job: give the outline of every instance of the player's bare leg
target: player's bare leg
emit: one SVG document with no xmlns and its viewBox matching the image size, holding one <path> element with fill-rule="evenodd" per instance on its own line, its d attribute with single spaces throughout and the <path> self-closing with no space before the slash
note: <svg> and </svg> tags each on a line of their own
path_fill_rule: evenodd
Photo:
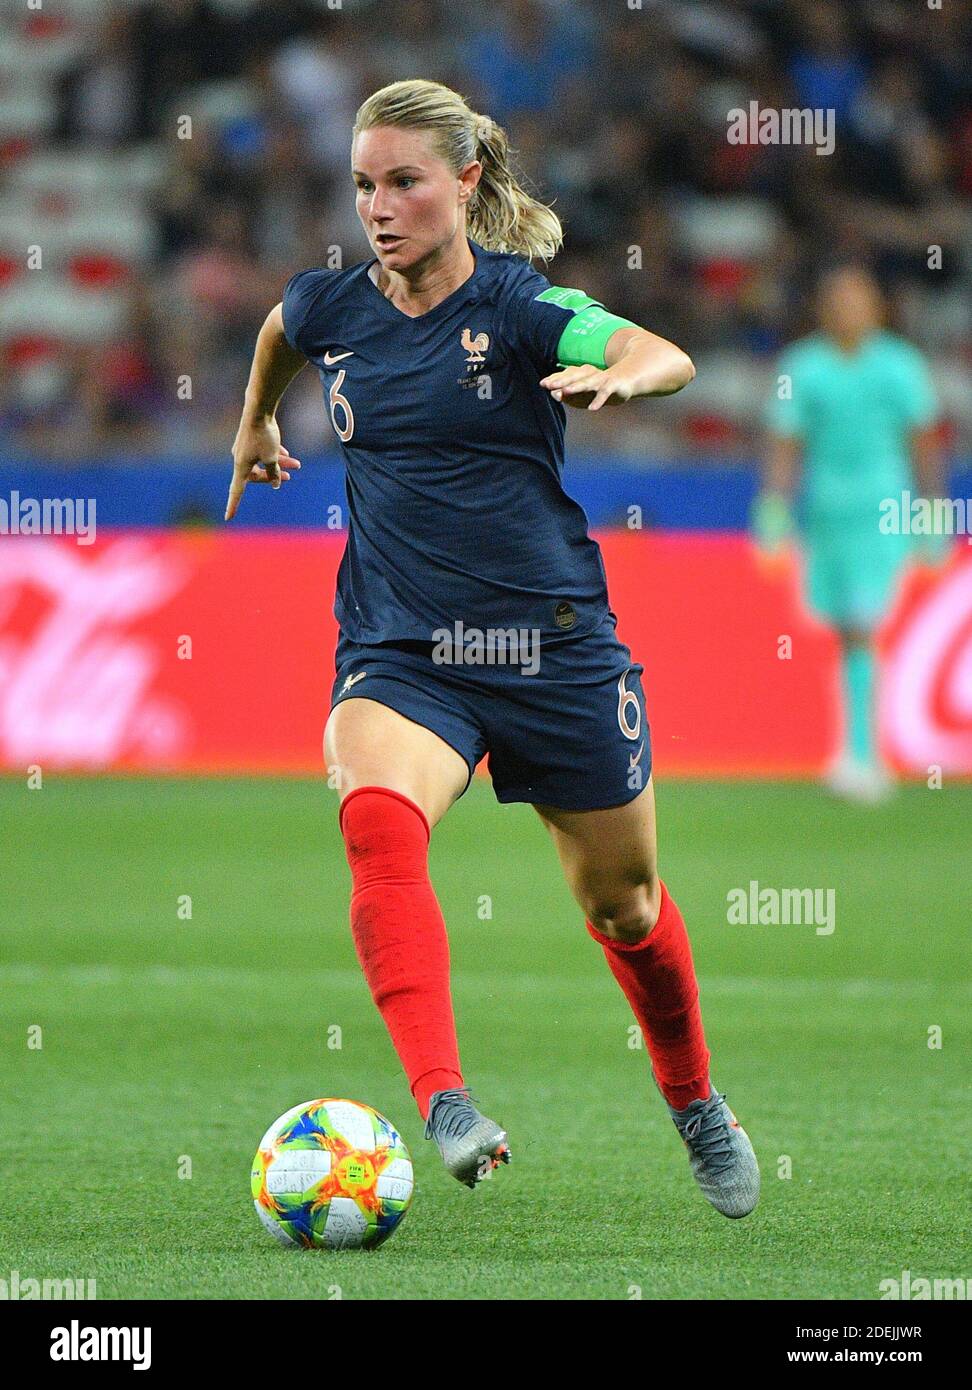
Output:
<svg viewBox="0 0 972 1390">
<path fill-rule="evenodd" d="M 628 804 L 603 810 L 575 812 L 542 805 L 535 806 L 553 838 L 570 888 L 586 916 L 589 931 L 602 945 L 609 966 L 627 998 L 642 1029 L 656 1081 L 689 1154 L 692 1171 L 705 1196 L 724 1215 L 741 1218 L 755 1207 L 759 1193 L 759 1172 L 752 1146 L 721 1095 L 711 1085 L 694 968 L 682 917 L 657 873 L 657 843 L 653 786 L 650 779 L 644 790 Z"/>
<path fill-rule="evenodd" d="M 577 812 L 541 805 L 535 807 L 553 838 L 569 887 L 591 924 L 605 936 L 623 943 L 640 943 L 657 922 L 661 898 L 661 885 L 657 872 L 657 837 L 653 783 L 650 778 L 643 791 L 626 805 L 603 810 Z"/>
<path fill-rule="evenodd" d="M 460 754 L 436 734 L 377 701 L 358 696 L 338 702 L 331 711 L 324 734 L 324 760 L 343 801 L 351 791 L 364 786 L 385 786 L 417 803 L 432 829 L 467 786 L 468 768 Z"/>
<path fill-rule="evenodd" d="M 885 800 L 893 791 L 893 784 L 881 763 L 876 745 L 875 724 L 876 691 L 875 686 L 877 664 L 873 632 L 861 627 L 846 627 L 838 630 L 841 652 L 843 700 L 846 731 L 843 748 L 827 773 L 826 784 L 833 793 L 846 799 L 866 804 L 875 804 Z"/>
<path fill-rule="evenodd" d="M 428 875 L 427 850 L 431 830 L 467 785 L 469 770 L 463 757 L 438 735 L 379 702 L 360 696 L 339 702 L 332 711 L 325 734 L 325 760 L 341 796 L 340 822 L 352 875 L 351 928 L 362 969 L 403 1066 L 426 1127 L 426 1137 L 435 1140 L 449 1172 L 471 1187 L 510 1155 L 505 1130 L 476 1110 L 461 1073 L 449 981 L 449 951 L 445 925 Z"/>
</svg>

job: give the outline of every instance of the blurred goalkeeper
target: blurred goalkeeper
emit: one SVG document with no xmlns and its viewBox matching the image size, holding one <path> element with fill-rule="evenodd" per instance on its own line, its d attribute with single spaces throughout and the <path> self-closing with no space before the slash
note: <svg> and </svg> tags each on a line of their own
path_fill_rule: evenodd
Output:
<svg viewBox="0 0 972 1390">
<path fill-rule="evenodd" d="M 890 792 L 891 782 L 881 762 L 876 739 L 876 631 L 891 608 L 901 570 L 910 553 L 912 536 L 882 524 L 882 502 L 916 488 L 925 498 L 939 495 L 943 477 L 935 430 L 937 404 L 926 363 L 918 349 L 882 327 L 882 300 L 874 278 L 862 269 L 845 267 L 826 274 L 818 287 L 817 314 L 821 330 L 793 344 L 781 357 L 767 413 L 769 440 L 764 488 L 754 508 L 754 529 L 761 546 L 772 554 L 797 532 L 793 505 L 800 490 L 799 533 L 804 552 L 807 595 L 811 608 L 836 631 L 840 641 L 844 726 L 843 745 L 828 770 L 827 783 L 835 793 L 859 801 L 880 801 Z M 923 537 L 937 560 L 942 538 Z"/>
</svg>

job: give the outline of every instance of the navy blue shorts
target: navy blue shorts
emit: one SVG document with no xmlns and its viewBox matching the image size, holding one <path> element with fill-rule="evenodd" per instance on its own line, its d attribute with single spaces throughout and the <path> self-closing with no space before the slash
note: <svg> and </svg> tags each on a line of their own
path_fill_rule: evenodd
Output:
<svg viewBox="0 0 972 1390">
<path fill-rule="evenodd" d="M 435 733 L 464 757 L 470 776 L 486 754 L 497 801 L 538 803 L 569 810 L 601 809 L 625 804 L 644 790 L 651 772 L 650 735 L 640 677 L 643 670 L 616 636 L 614 615 L 609 615 L 595 632 L 546 646 L 521 664 L 465 664 L 435 656 L 432 642 L 356 643 L 340 635 L 331 706 L 357 696 L 376 700 Z"/>
</svg>

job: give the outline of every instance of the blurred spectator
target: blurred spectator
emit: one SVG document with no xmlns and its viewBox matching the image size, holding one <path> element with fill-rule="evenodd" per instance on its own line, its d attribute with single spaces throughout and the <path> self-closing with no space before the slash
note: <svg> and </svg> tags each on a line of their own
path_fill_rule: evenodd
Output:
<svg viewBox="0 0 972 1390">
<path fill-rule="evenodd" d="M 844 122 L 864 83 L 865 71 L 860 55 L 852 48 L 848 33 L 848 19 L 842 8 L 824 0 L 806 0 L 796 7 L 801 17 L 801 33 L 789 66 L 797 106 L 834 110 L 838 120 Z"/>
<path fill-rule="evenodd" d="M 137 41 L 139 68 L 138 90 L 141 106 L 141 128 L 146 134 L 159 132 L 171 98 L 177 94 L 188 94 L 193 84 L 229 76 L 238 70 L 245 42 L 242 27 L 209 0 L 141 0 L 132 13 L 132 22 Z"/>
<path fill-rule="evenodd" d="M 139 93 L 140 77 L 135 31 L 130 12 L 124 8 L 112 6 L 102 20 L 92 53 L 67 72 L 60 87 L 57 135 L 67 142 L 119 145 L 142 134 L 140 121 L 141 105 Z"/>
<path fill-rule="evenodd" d="M 583 6 L 552 5 L 541 0 L 511 0 L 479 10 L 481 29 L 465 48 L 464 61 L 480 107 L 488 104 L 493 118 L 504 124 L 519 112 L 557 109 L 561 95 L 561 86 L 565 79 L 589 68 L 594 56 L 594 41 Z"/>
<path fill-rule="evenodd" d="M 347 172 L 349 165 L 349 134 L 358 100 L 357 70 L 363 61 L 352 26 L 346 23 L 340 10 L 319 18 L 311 32 L 283 44 L 273 57 L 273 78 L 280 97 L 294 117 L 303 125 L 313 158 L 325 168 Z"/>
</svg>

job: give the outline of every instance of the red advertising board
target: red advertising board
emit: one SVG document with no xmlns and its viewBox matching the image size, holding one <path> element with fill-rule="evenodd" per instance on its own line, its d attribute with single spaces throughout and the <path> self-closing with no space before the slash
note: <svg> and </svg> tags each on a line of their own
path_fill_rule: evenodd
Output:
<svg viewBox="0 0 972 1390">
<path fill-rule="evenodd" d="M 87 770 L 319 772 L 337 632 L 330 606 L 344 537 L 320 532 L 240 532 L 100 532 L 95 546 L 81 546 L 59 537 L 0 537 L 0 766 L 13 771 L 31 766 Z M 601 532 L 600 536 L 620 635 L 644 667 L 657 771 L 662 775 L 806 775 L 821 771 L 839 738 L 836 651 L 832 636 L 804 611 L 794 562 L 767 567 L 742 535 Z M 972 552 L 961 546 L 943 574 L 911 573 L 884 634 L 881 727 L 886 753 L 899 769 L 924 775 L 932 764 L 962 775 L 972 774 Z"/>
</svg>

